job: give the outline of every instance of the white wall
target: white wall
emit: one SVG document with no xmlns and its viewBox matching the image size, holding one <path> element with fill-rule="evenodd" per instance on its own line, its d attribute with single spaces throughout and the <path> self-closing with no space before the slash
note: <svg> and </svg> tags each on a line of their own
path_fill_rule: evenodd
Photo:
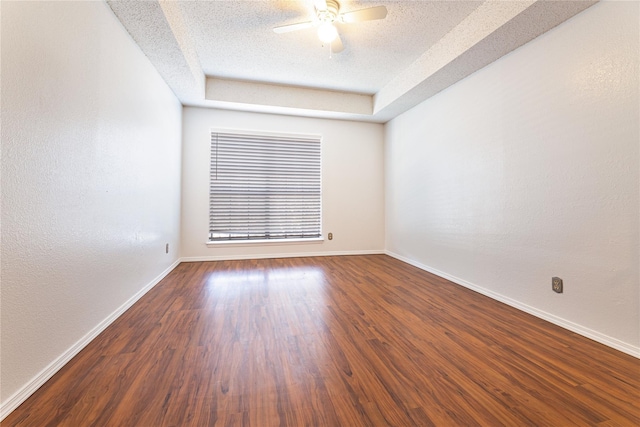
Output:
<svg viewBox="0 0 640 427">
<path fill-rule="evenodd" d="M 391 253 L 536 314 L 638 356 L 640 340 L 639 247 L 639 23 L 639 2 L 601 2 L 551 31 L 387 123 L 385 147 L 386 185 L 386 246 Z M 564 278 L 565 291 L 562 295 L 551 292 L 551 276 Z"/>
<path fill-rule="evenodd" d="M 181 255 L 189 260 L 241 258 L 295 254 L 335 254 L 380 252 L 384 251 L 383 126 L 379 124 L 365 123 L 194 108 L 185 108 L 183 112 L 183 149 Z M 220 128 L 295 133 L 322 134 L 323 233 L 333 232 L 335 239 L 316 244 L 237 245 L 208 248 L 205 244 L 208 237 L 208 197 L 210 154 L 210 132 L 211 128 Z"/>
<path fill-rule="evenodd" d="M 180 208 L 181 108 L 180 104 L 104 2 L 2 2 L 1 26 L 2 80 L 2 148 L 1 393 L 4 414 L 23 399 L 101 327 L 111 314 L 160 276 L 178 259 Z M 172 249 L 165 255 L 167 241 Z"/>
</svg>

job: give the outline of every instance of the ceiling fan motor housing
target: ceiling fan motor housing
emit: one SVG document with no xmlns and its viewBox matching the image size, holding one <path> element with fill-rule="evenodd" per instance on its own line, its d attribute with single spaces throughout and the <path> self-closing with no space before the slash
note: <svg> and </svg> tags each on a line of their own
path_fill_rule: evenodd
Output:
<svg viewBox="0 0 640 427">
<path fill-rule="evenodd" d="M 326 0 L 326 4 L 327 6 L 326 10 L 318 10 L 316 11 L 319 21 L 324 23 L 327 22 L 331 23 L 336 21 L 338 17 L 340 7 L 339 3 L 335 0 Z"/>
</svg>

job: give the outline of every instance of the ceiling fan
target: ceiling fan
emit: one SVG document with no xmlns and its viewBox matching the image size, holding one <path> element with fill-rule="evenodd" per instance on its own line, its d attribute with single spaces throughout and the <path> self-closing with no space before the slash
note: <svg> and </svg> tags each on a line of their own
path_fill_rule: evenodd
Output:
<svg viewBox="0 0 640 427">
<path fill-rule="evenodd" d="M 313 27 L 318 27 L 318 38 L 325 44 L 329 44 L 332 52 L 336 53 L 341 52 L 344 48 L 335 24 L 347 24 L 365 21 L 383 19 L 387 16 L 387 10 L 385 6 L 380 6 L 340 13 L 340 5 L 337 0 L 314 0 L 315 14 L 314 20 L 275 27 L 273 31 L 277 33 L 283 33 L 305 29 Z"/>
</svg>

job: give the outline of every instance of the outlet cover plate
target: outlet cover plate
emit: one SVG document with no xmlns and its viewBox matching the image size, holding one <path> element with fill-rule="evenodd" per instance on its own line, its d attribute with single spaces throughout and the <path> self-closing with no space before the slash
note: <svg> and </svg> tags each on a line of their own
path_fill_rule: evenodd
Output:
<svg viewBox="0 0 640 427">
<path fill-rule="evenodd" d="M 561 278 L 557 277 L 552 277 L 552 290 L 557 293 L 563 293 L 563 282 Z"/>
</svg>

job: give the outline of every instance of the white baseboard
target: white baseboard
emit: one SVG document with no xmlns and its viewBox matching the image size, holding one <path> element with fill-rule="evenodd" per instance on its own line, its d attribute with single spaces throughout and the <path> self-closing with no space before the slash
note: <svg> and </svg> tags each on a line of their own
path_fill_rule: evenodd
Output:
<svg viewBox="0 0 640 427">
<path fill-rule="evenodd" d="M 182 262 L 195 262 L 218 261 L 233 260 L 256 259 L 282 258 L 303 257 L 335 256 L 356 255 L 376 255 L 385 254 L 385 250 L 362 250 L 358 251 L 352 251 L 310 252 L 306 253 L 302 252 L 292 253 L 270 253 L 266 254 L 236 255 L 226 255 L 187 257 L 180 258 Z"/>
<path fill-rule="evenodd" d="M 129 308 L 173 270 L 182 260 L 178 259 L 144 287 L 74 344 L 46 367 L 26 384 L 4 402 L 0 403 L 0 422 L 4 419 L 56 373 L 87 345 Z"/>
<path fill-rule="evenodd" d="M 554 324 L 588 338 L 615 349 L 640 359 L 640 348 L 575 323 L 497 293 L 467 281 L 448 274 L 423 264 L 387 250 L 385 253 L 390 256 L 455 283 L 508 305 Z"/>
</svg>

